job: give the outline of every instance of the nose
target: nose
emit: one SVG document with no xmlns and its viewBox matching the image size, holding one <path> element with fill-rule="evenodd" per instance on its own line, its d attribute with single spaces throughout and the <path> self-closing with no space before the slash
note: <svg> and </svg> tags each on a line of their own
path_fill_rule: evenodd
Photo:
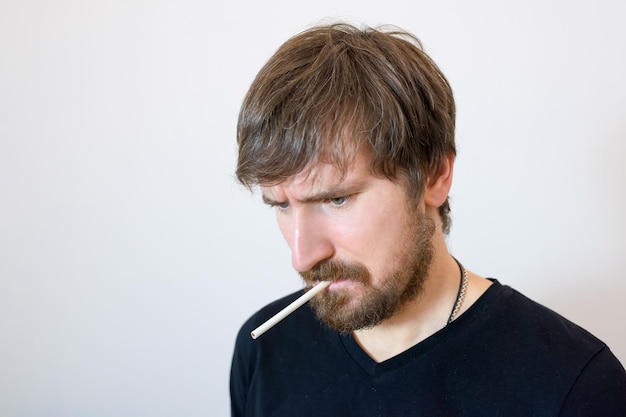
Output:
<svg viewBox="0 0 626 417">
<path fill-rule="evenodd" d="M 311 213 L 302 211 L 292 214 L 291 220 L 283 232 L 287 240 L 291 250 L 292 258 L 292 265 L 295 270 L 299 272 L 304 272 L 309 270 L 318 263 L 326 259 L 331 258 L 334 254 L 334 248 L 328 228 L 323 219 L 320 218 Z"/>
</svg>

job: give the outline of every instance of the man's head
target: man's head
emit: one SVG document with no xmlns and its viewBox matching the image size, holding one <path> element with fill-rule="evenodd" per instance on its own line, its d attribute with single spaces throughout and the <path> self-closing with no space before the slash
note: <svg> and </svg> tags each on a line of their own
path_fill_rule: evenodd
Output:
<svg viewBox="0 0 626 417">
<path fill-rule="evenodd" d="M 264 201 L 275 208 L 280 229 L 291 250 L 293 266 L 310 286 L 321 280 L 333 282 L 322 292 L 310 302 L 320 319 L 337 330 L 347 332 L 374 326 L 391 317 L 421 294 L 449 224 L 447 197 L 451 182 L 454 155 L 454 103 L 448 83 L 432 61 L 422 52 L 416 39 L 403 32 L 384 32 L 372 29 L 361 30 L 348 25 L 332 25 L 314 28 L 294 37 L 282 46 L 258 74 L 243 104 L 238 125 L 239 161 L 236 176 L 249 188 L 260 184 Z"/>
<path fill-rule="evenodd" d="M 332 164 L 344 173 L 357 154 L 367 152 L 372 173 L 405 184 L 407 193 L 412 199 L 419 200 L 429 178 L 439 172 L 442 163 L 456 152 L 454 139 L 455 105 L 451 89 L 446 79 L 436 65 L 422 50 L 419 41 L 413 36 L 397 29 L 386 31 L 370 28 L 360 29 L 344 23 L 312 28 L 295 36 L 282 45 L 257 75 L 242 105 L 237 132 L 239 151 L 237 178 L 246 186 L 278 184 L 320 163 Z M 449 231 L 449 205 L 447 199 L 439 208 L 443 231 Z"/>
</svg>

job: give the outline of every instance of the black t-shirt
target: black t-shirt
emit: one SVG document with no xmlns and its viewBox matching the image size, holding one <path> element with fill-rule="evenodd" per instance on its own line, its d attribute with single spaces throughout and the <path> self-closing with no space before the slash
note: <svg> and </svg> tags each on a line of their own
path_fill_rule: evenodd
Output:
<svg viewBox="0 0 626 417">
<path fill-rule="evenodd" d="M 550 310 L 532 301 L 509 287 L 495 281 L 482 297 L 454 322 L 416 345 L 388 360 L 378 364 L 363 352 L 351 335 L 341 335 L 320 323 L 308 305 L 302 307 L 256 340 L 251 339 L 250 332 L 300 295 L 295 293 L 267 306 L 254 315 L 244 324 L 237 337 L 231 372 L 232 417 L 304 417 L 309 416 L 338 417 L 479 416 L 626 416 L 626 372 L 607 346 L 589 333 Z"/>
</svg>

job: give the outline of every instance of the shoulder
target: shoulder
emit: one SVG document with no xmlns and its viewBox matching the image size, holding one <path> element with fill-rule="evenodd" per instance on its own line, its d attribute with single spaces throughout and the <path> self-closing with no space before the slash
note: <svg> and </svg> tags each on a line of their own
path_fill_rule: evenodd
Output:
<svg viewBox="0 0 626 417">
<path fill-rule="evenodd" d="M 458 324 L 459 330 L 466 339 L 477 337 L 484 342 L 477 345 L 483 348 L 494 358 L 499 358 L 512 367 L 529 370 L 533 366 L 538 373 L 558 372 L 561 376 L 573 379 L 582 372 L 587 363 L 606 347 L 604 343 L 588 331 L 552 310 L 515 290 L 494 280 L 493 284 L 469 310 L 465 321 L 461 321 L 464 317 L 459 317 Z"/>
<path fill-rule="evenodd" d="M 567 357 L 569 354 L 573 357 L 579 355 L 586 358 L 590 358 L 607 346 L 590 332 L 551 309 L 537 302 L 525 295 L 506 285 L 499 285 L 499 291 L 497 308 L 500 312 L 502 325 L 508 324 L 513 326 L 513 331 L 528 339 L 529 343 L 534 343 L 539 347 L 562 349 L 567 348 L 567 352 L 563 352 L 558 355 Z"/>
<path fill-rule="evenodd" d="M 534 335 L 541 338 L 547 342 L 556 341 L 566 342 L 570 341 L 596 353 L 606 345 L 588 331 L 551 309 L 537 302 L 525 295 L 508 286 L 495 281 L 492 296 L 493 307 L 497 313 L 495 320 L 503 324 L 515 325 L 512 330 L 522 333 L 526 336 Z"/>
<path fill-rule="evenodd" d="M 607 345 L 588 331 L 557 313 L 507 286 L 503 286 L 502 295 L 503 310 L 516 326 L 519 326 L 519 332 L 529 339 L 530 354 L 543 360 L 541 365 L 564 375 L 570 375 L 571 385 L 562 409 L 562 415 L 598 415 L 609 416 L 626 415 L 626 371 Z M 585 410 L 590 414 L 581 414 Z"/>
<path fill-rule="evenodd" d="M 508 286 L 495 281 L 492 292 L 488 291 L 491 314 L 487 320 L 488 328 L 487 332 L 502 336 L 499 340 L 499 346 L 521 361 L 568 373 L 574 378 L 583 373 L 585 369 L 591 362 L 613 357 L 613 363 L 623 372 L 620 364 L 613 356 L 605 343 L 585 329 L 556 312 Z"/>
<path fill-rule="evenodd" d="M 491 386 L 493 380 L 501 381 L 497 388 L 503 398 L 508 398 L 513 404 L 517 398 L 521 405 L 532 399 L 535 410 L 554 410 L 557 414 L 567 399 L 575 408 L 583 401 L 589 400 L 589 407 L 599 406 L 593 398 L 601 390 L 614 394 L 620 392 L 623 397 L 626 386 L 624 369 L 605 344 L 591 333 L 552 310 L 515 290 L 494 280 L 493 284 L 467 312 L 450 325 L 453 339 L 464 348 L 464 357 L 471 359 L 471 369 L 480 369 L 481 373 L 472 373 L 468 380 L 472 380 L 472 386 Z M 587 393 L 583 398 L 580 393 Z"/>
</svg>

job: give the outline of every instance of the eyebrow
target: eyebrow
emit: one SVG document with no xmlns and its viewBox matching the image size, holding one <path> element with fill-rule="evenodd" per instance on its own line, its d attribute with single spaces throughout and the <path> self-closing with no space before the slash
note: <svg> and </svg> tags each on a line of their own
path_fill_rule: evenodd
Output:
<svg viewBox="0 0 626 417">
<path fill-rule="evenodd" d="M 297 203 L 305 204 L 322 202 L 331 199 L 355 194 L 362 190 L 366 184 L 360 181 L 355 183 L 346 185 L 339 185 L 335 187 L 320 191 L 301 199 L 296 199 Z M 284 202 L 275 200 L 263 194 L 262 199 L 264 203 L 270 206 L 275 206 Z"/>
</svg>

